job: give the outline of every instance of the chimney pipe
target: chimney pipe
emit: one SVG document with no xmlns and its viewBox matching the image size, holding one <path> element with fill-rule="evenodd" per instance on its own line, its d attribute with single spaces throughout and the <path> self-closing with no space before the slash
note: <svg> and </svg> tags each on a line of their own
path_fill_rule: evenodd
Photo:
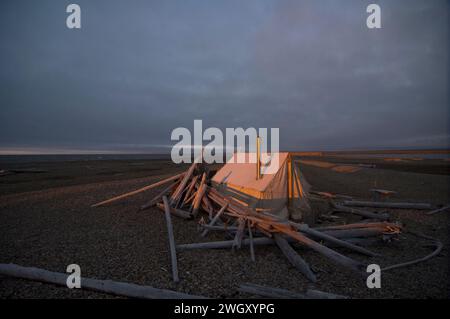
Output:
<svg viewBox="0 0 450 319">
<path fill-rule="evenodd" d="M 256 170 L 257 170 L 256 174 L 256 178 L 258 181 L 261 177 L 260 168 L 260 138 L 258 134 L 256 142 Z"/>
</svg>

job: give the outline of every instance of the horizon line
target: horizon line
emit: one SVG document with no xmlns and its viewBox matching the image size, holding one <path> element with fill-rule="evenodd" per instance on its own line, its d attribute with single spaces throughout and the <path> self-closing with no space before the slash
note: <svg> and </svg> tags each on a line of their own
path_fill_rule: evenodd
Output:
<svg viewBox="0 0 450 319">
<path fill-rule="evenodd" d="M 102 150 L 66 149 L 48 149 L 45 151 L 34 148 L 9 148 L 2 150 L 0 147 L 0 156 L 37 156 L 42 155 L 55 156 L 59 155 L 63 156 L 78 155 L 165 155 L 170 156 L 171 152 L 139 151 Z M 363 149 L 363 148 L 356 148 L 328 149 L 310 149 L 300 150 L 302 149 L 294 150 L 279 150 L 279 152 L 302 153 L 339 153 L 358 152 L 362 153 L 369 152 L 371 153 L 376 152 L 395 152 L 399 153 L 404 152 L 427 152 L 450 153 L 450 147 L 420 147 L 414 148 L 410 147 L 370 148 Z"/>
</svg>

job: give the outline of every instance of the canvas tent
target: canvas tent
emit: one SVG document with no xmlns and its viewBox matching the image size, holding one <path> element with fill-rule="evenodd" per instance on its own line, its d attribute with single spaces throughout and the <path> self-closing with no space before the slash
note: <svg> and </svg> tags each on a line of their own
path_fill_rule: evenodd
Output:
<svg viewBox="0 0 450 319">
<path fill-rule="evenodd" d="M 212 183 L 218 190 L 226 195 L 230 195 L 252 208 L 258 211 L 264 211 L 281 216 L 304 221 L 312 219 L 311 210 L 307 196 L 309 189 L 309 185 L 293 162 L 289 153 L 285 152 L 278 153 L 278 165 L 272 174 L 264 173 L 265 166 L 262 166 L 262 175 L 257 179 L 256 158 L 255 153 L 235 153 L 229 161 L 216 173 L 212 179 Z M 268 154 L 260 154 L 263 158 L 272 155 Z"/>
</svg>

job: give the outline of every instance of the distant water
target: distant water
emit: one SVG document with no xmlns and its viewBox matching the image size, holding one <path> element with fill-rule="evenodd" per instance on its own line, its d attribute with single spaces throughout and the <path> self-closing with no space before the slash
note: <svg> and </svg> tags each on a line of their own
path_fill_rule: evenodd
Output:
<svg viewBox="0 0 450 319">
<path fill-rule="evenodd" d="M 97 154 L 90 154 L 88 155 L 0 155 L 0 163 L 20 163 L 43 162 L 56 162 L 79 161 L 93 161 L 104 160 L 106 161 L 117 160 L 169 160 L 171 155 L 165 154 Z"/>
<path fill-rule="evenodd" d="M 338 156 L 343 157 L 353 157 L 376 158 L 392 158 L 409 159 L 413 158 L 430 159 L 450 159 L 450 153 L 398 153 L 400 154 L 392 153 L 388 153 L 384 154 L 382 153 L 379 153 L 375 154 L 343 154 Z"/>
<path fill-rule="evenodd" d="M 9 163 L 25 163 L 48 162 L 60 162 L 83 161 L 97 161 L 102 160 L 106 161 L 117 160 L 170 160 L 170 154 L 90 154 L 88 155 L 0 155 L 0 164 Z M 450 159 L 450 153 L 399 153 L 401 154 L 392 153 L 360 154 L 354 153 L 352 154 L 341 154 L 337 156 L 342 157 L 385 158 L 399 158 L 406 159 L 411 158 L 434 159 Z"/>
</svg>

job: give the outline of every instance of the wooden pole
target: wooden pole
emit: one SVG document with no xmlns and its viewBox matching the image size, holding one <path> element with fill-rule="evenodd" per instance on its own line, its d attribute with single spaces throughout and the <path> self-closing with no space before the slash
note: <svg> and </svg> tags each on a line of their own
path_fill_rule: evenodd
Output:
<svg viewBox="0 0 450 319">
<path fill-rule="evenodd" d="M 177 251 L 184 250 L 207 249 L 221 249 L 230 248 L 233 246 L 234 240 L 229 240 L 225 241 L 220 241 L 197 243 L 181 244 L 177 245 Z M 250 239 L 242 239 L 242 246 L 250 245 L 252 241 L 254 246 L 259 245 L 257 246 L 264 245 L 274 245 L 275 243 L 273 239 L 266 237 L 257 237 L 250 241 Z M 356 242 L 368 238 L 363 236 L 362 236 L 357 238 L 353 237 L 349 238 L 346 238 L 346 241 L 352 242 Z M 299 243 L 295 239 L 287 237 L 285 239 L 290 243 Z M 238 230 L 235 226 L 232 230 Z M 378 236 L 382 233 L 377 233 Z"/>
<path fill-rule="evenodd" d="M 234 245 L 234 240 L 228 240 L 226 241 L 217 241 L 211 242 L 197 243 L 183 244 L 177 245 L 177 249 L 180 250 L 204 249 L 219 249 L 230 248 Z M 253 245 L 261 245 L 274 244 L 274 242 L 271 238 L 263 237 L 253 238 Z M 243 239 L 241 245 L 250 245 L 250 240 L 248 239 Z"/>
<path fill-rule="evenodd" d="M 429 260 L 440 253 L 443 247 L 443 244 L 438 240 L 426 235 L 413 232 L 409 231 L 414 235 L 423 238 L 428 239 L 433 241 L 433 243 L 436 247 L 436 249 L 430 254 L 424 257 L 410 261 L 394 265 L 389 266 L 381 269 L 381 271 L 392 270 L 390 269 L 395 269 L 412 265 Z"/>
<path fill-rule="evenodd" d="M 361 274 L 365 265 L 341 254 L 327 247 L 322 245 L 307 237 L 299 232 L 280 227 L 279 225 L 274 225 L 274 228 L 277 228 L 285 234 L 295 239 L 300 243 L 318 252 L 334 261 L 336 263 L 340 264 L 349 268 Z"/>
<path fill-rule="evenodd" d="M 202 198 L 206 190 L 206 183 L 205 185 L 206 179 L 206 173 L 203 173 L 202 179 L 201 181 L 198 189 L 193 202 L 193 207 L 192 214 L 193 216 L 197 216 Z"/>
<path fill-rule="evenodd" d="M 244 233 L 245 228 L 246 220 L 242 218 L 239 218 L 238 221 L 238 228 L 235 235 L 234 241 L 233 248 L 238 247 L 236 248 L 240 249 L 242 245 L 242 241 Z"/>
<path fill-rule="evenodd" d="M 239 286 L 238 290 L 242 292 L 258 295 L 270 298 L 295 299 L 345 299 L 349 297 L 320 291 L 316 290 L 309 289 L 304 293 L 299 293 L 279 288 L 263 286 L 249 283 L 244 283 Z"/>
<path fill-rule="evenodd" d="M 183 206 L 186 204 L 191 196 L 193 190 L 194 190 L 196 182 L 197 182 L 199 176 L 197 175 L 193 177 L 191 182 L 185 194 L 182 202 L 180 206 L 182 207 Z"/>
<path fill-rule="evenodd" d="M 274 234 L 273 236 L 275 241 L 277 245 L 286 257 L 291 263 L 294 267 L 298 269 L 301 273 L 305 275 L 306 278 L 313 282 L 316 282 L 316 277 L 304 259 L 300 257 L 297 253 L 289 244 L 287 240 L 283 238 L 280 234 Z"/>
<path fill-rule="evenodd" d="M 290 291 L 283 289 L 271 287 L 262 286 L 254 284 L 244 283 L 239 286 L 238 291 L 270 298 L 289 299 L 305 299 L 307 298 L 305 294 Z"/>
<path fill-rule="evenodd" d="M 301 226 L 303 227 L 297 228 L 304 233 L 312 236 L 335 244 L 360 253 L 370 256 L 379 256 L 379 254 L 376 254 L 364 248 L 344 241 L 334 237 L 330 235 L 310 228 L 306 224 Z"/>
<path fill-rule="evenodd" d="M 163 196 L 163 200 L 165 208 L 165 215 L 167 226 L 169 242 L 170 251 L 171 253 L 172 273 L 174 282 L 179 282 L 178 271 L 177 262 L 176 251 L 176 247 L 173 233 L 173 229 L 172 225 L 171 218 L 170 208 L 168 200 L 166 196 Z"/>
<path fill-rule="evenodd" d="M 208 226 L 214 226 L 214 225 L 219 218 L 225 210 L 227 208 L 228 204 L 225 204 L 213 218 L 209 224 Z M 205 237 L 209 231 L 208 227 L 207 229 L 206 227 L 205 229 L 201 235 L 203 237 Z"/>
<path fill-rule="evenodd" d="M 372 219 L 387 220 L 390 218 L 389 214 L 385 213 L 381 214 L 379 213 L 375 213 L 364 210 L 352 208 L 353 207 L 348 207 L 331 202 L 331 205 L 334 211 L 339 212 L 343 212 L 361 216 Z"/>
<path fill-rule="evenodd" d="M 173 176 L 155 183 L 127 193 L 117 196 L 101 202 L 92 205 L 91 207 L 96 207 L 100 206 L 119 200 L 127 197 L 132 196 L 150 189 L 160 186 L 184 176 L 184 171 L 183 173 Z"/>
<path fill-rule="evenodd" d="M 418 203 L 396 202 L 383 202 L 363 201 L 359 201 L 353 200 L 351 201 L 344 201 L 344 206 L 363 207 L 388 208 L 401 209 L 414 209 L 423 210 L 432 209 L 433 207 L 431 204 L 427 203 Z"/>
<path fill-rule="evenodd" d="M 331 230 L 321 231 L 321 233 L 341 239 L 356 238 L 365 238 L 378 236 L 382 235 L 385 231 L 384 229 L 380 228 L 359 228 L 359 229 L 337 230 Z"/>
<path fill-rule="evenodd" d="M 426 215 L 432 215 L 436 213 L 437 213 L 450 209 L 450 205 L 446 206 L 432 211 L 427 212 Z"/>
<path fill-rule="evenodd" d="M 204 298 L 204 297 L 192 295 L 164 289 L 160 289 L 148 286 L 143 286 L 130 283 L 120 282 L 108 280 L 101 280 L 81 277 L 81 289 L 85 289 L 110 294 L 135 298 L 150 299 L 195 299 Z M 1 275 L 53 284 L 67 287 L 67 282 L 68 274 L 60 273 L 32 267 L 25 267 L 13 264 L 0 264 L 0 275 Z"/>
<path fill-rule="evenodd" d="M 258 181 L 261 177 L 260 164 L 260 138 L 261 137 L 257 136 L 256 145 L 256 178 Z"/>
<path fill-rule="evenodd" d="M 174 208 L 169 206 L 170 212 L 172 215 L 185 219 L 191 219 L 193 216 L 188 212 L 180 209 Z M 162 203 L 157 203 L 156 206 L 164 212 L 165 212 L 165 205 Z"/>
<path fill-rule="evenodd" d="M 181 195 L 183 190 L 185 189 L 186 185 L 193 174 L 197 164 L 194 162 L 190 167 L 184 177 L 180 184 L 177 188 L 172 195 L 170 199 L 170 205 L 173 205 L 178 202 L 178 198 L 179 199 Z"/>
<path fill-rule="evenodd" d="M 175 182 L 170 185 L 163 190 L 156 196 L 147 203 L 141 206 L 140 208 L 141 212 L 143 210 L 145 210 L 157 204 L 157 202 L 163 197 L 161 196 L 165 195 L 179 182 Z"/>
<path fill-rule="evenodd" d="M 231 226 L 222 225 L 212 226 L 205 224 L 199 226 L 201 226 L 201 227 L 209 230 L 226 231 L 237 231 L 237 227 Z"/>
<path fill-rule="evenodd" d="M 253 235 L 252 230 L 249 222 L 248 225 L 249 239 L 250 245 L 250 249 L 251 259 L 254 263 L 255 261 L 255 255 L 253 241 Z"/>
</svg>

